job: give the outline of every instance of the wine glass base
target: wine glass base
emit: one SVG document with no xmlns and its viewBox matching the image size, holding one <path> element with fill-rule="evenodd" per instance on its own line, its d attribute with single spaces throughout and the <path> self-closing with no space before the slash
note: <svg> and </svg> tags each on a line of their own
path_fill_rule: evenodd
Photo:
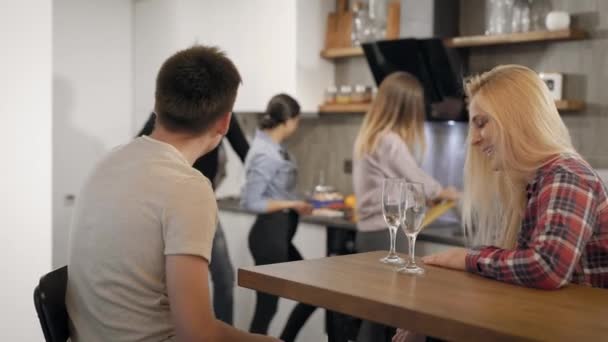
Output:
<svg viewBox="0 0 608 342">
<path fill-rule="evenodd" d="M 387 264 L 396 265 L 403 265 L 405 262 L 405 260 L 397 255 L 389 255 L 380 259 L 380 262 Z"/>
<path fill-rule="evenodd" d="M 416 265 L 408 265 L 397 269 L 397 272 L 401 273 L 417 275 L 421 275 L 425 273 L 425 270 L 422 268 Z"/>
</svg>

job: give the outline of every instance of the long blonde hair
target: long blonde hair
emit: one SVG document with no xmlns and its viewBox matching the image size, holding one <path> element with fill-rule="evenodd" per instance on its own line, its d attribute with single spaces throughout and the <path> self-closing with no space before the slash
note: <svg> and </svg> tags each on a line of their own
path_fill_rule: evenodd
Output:
<svg viewBox="0 0 608 342">
<path fill-rule="evenodd" d="M 364 119 L 355 142 L 355 157 L 359 158 L 374 151 L 379 137 L 383 133 L 392 131 L 399 135 L 413 152 L 417 146 L 421 155 L 425 149 L 424 122 L 424 93 L 420 82 L 411 74 L 404 72 L 393 72 L 382 81 L 377 94 Z"/>
<path fill-rule="evenodd" d="M 464 176 L 463 221 L 466 235 L 471 244 L 494 245 L 504 248 L 514 248 L 520 231 L 526 203 L 526 186 L 541 166 L 562 153 L 575 153 L 568 131 L 557 111 L 554 100 L 545 84 L 534 71 L 520 65 L 503 65 L 477 76 L 470 78 L 465 85 L 466 93 L 473 104 L 494 120 L 496 138 L 498 163 L 502 168 L 498 171 L 494 170 L 488 159 L 479 149 L 471 145 L 471 131 L 473 124 L 470 125 Z"/>
</svg>

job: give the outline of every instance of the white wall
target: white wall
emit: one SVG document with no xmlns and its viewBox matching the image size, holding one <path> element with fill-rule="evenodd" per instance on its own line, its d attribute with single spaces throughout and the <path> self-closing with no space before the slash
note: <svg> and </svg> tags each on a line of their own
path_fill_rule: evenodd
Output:
<svg viewBox="0 0 608 342">
<path fill-rule="evenodd" d="M 177 31 L 177 9 L 176 2 L 164 0 L 135 0 L 133 12 L 133 22 L 134 38 L 133 42 L 134 64 L 134 91 L 135 111 L 134 109 L 136 131 L 140 130 L 148 118 L 150 113 L 153 109 L 156 73 L 157 74 L 163 61 L 179 49 Z"/>
<path fill-rule="evenodd" d="M 143 121 L 140 117 L 146 117 L 153 104 L 154 78 L 162 62 L 173 53 L 196 43 L 219 46 L 233 61 L 241 73 L 243 84 L 240 88 L 235 107 L 236 111 L 259 111 L 264 109 L 266 103 L 271 96 L 281 91 L 294 94 L 296 90 L 295 81 L 296 44 L 295 0 L 259 0 L 253 1 L 231 0 L 177 0 L 173 1 L 151 0 L 141 0 L 135 2 L 135 58 L 137 67 L 135 71 L 136 105 L 138 109 L 138 122 Z"/>
<path fill-rule="evenodd" d="M 295 95 L 296 89 L 295 84 L 296 72 L 295 68 L 296 52 L 296 15 L 295 0 L 258 0 L 254 1 L 232 0 L 179 0 L 180 17 L 178 31 L 180 45 L 186 47 L 196 42 L 206 45 L 216 45 L 225 51 L 240 71 L 243 81 L 235 105 L 236 111 L 259 111 L 264 109 L 269 98 L 279 92 L 286 92 Z"/>
<path fill-rule="evenodd" d="M 324 95 L 324 90 L 330 85 L 334 84 L 335 65 L 333 61 L 329 61 L 319 57 L 320 51 L 324 48 L 327 14 L 335 9 L 335 1 L 319 0 L 314 1 L 308 0 L 297 0 L 296 31 L 297 52 L 296 61 L 296 90 L 297 98 L 305 112 L 317 112 L 318 106 L 322 103 Z"/>
<path fill-rule="evenodd" d="M 112 148 L 127 141 L 132 137 L 135 127 L 133 120 L 133 29 L 132 1 L 122 0 L 54 0 L 53 8 L 53 172 L 53 266 L 66 265 L 68 229 L 71 217 L 72 203 L 66 196 L 77 195 L 86 177 L 99 158 Z"/>
<path fill-rule="evenodd" d="M 0 117 L 2 121 L 3 132 L 0 136 L 0 152 L 2 159 L 0 186 L 3 195 L 0 200 L 0 219 L 3 235 L 0 251 L 0 271 L 2 275 L 0 315 L 1 322 L 0 341 L 42 341 L 43 337 L 33 304 L 33 290 L 40 277 L 51 270 L 51 74 L 52 70 L 51 37 L 52 13 L 50 0 L 21 0 L 12 2 L 8 5 L 2 4 L 0 12 L 0 94 Z"/>
<path fill-rule="evenodd" d="M 325 20 L 329 11 L 333 9 L 333 2 L 324 0 L 258 0 L 254 1 L 232 0 L 215 1 L 211 0 L 138 0 L 135 4 L 135 49 L 136 71 L 135 82 L 138 123 L 142 123 L 153 105 L 154 76 L 163 60 L 176 51 L 190 46 L 196 43 L 219 46 L 234 61 L 242 76 L 243 80 L 235 106 L 235 112 L 256 112 L 263 111 L 270 97 L 280 92 L 286 92 L 297 97 L 305 111 L 315 111 L 322 100 L 325 87 L 333 82 L 334 64 L 320 58 L 319 53 L 324 42 Z"/>
</svg>

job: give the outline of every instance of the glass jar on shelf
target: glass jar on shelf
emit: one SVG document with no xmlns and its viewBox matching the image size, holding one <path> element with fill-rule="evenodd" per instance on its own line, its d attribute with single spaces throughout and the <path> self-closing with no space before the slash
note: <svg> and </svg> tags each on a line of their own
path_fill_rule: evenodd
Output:
<svg viewBox="0 0 608 342">
<path fill-rule="evenodd" d="M 326 87 L 326 89 L 324 95 L 324 103 L 327 104 L 335 104 L 338 91 L 337 92 L 337 87 L 333 85 Z"/>
<path fill-rule="evenodd" d="M 354 46 L 358 46 L 362 43 L 374 40 L 374 30 L 373 23 L 370 17 L 367 4 L 363 2 L 359 1 L 353 5 L 353 15 L 352 26 L 351 41 Z"/>
<path fill-rule="evenodd" d="M 515 0 L 513 4 L 512 15 L 511 28 L 511 32 L 515 33 L 518 32 L 526 32 L 530 31 L 530 4 L 528 0 Z"/>
<path fill-rule="evenodd" d="M 486 35 L 504 34 L 511 32 L 512 24 L 512 20 L 513 0 L 486 0 L 485 17 L 485 23 L 486 27 L 485 32 Z"/>
<path fill-rule="evenodd" d="M 352 102 L 359 103 L 366 103 L 371 102 L 371 98 L 372 96 L 371 91 L 371 87 L 360 84 L 356 84 L 358 85 L 355 85 L 353 94 L 351 98 Z"/>
<path fill-rule="evenodd" d="M 347 104 L 351 102 L 352 101 L 351 96 L 352 98 L 352 87 L 349 85 L 342 85 L 339 89 L 339 90 L 336 97 L 336 103 L 341 104 Z"/>
</svg>

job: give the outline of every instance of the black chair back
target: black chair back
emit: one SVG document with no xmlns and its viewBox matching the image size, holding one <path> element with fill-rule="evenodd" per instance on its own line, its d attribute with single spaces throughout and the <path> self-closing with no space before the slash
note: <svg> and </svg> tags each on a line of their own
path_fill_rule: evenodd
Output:
<svg viewBox="0 0 608 342">
<path fill-rule="evenodd" d="M 69 337 L 68 316 L 67 309 L 65 303 L 65 297 L 67 285 L 67 265 L 53 271 L 45 275 L 40 279 L 39 284 L 34 291 L 34 303 L 46 342 L 66 342 Z"/>
</svg>

